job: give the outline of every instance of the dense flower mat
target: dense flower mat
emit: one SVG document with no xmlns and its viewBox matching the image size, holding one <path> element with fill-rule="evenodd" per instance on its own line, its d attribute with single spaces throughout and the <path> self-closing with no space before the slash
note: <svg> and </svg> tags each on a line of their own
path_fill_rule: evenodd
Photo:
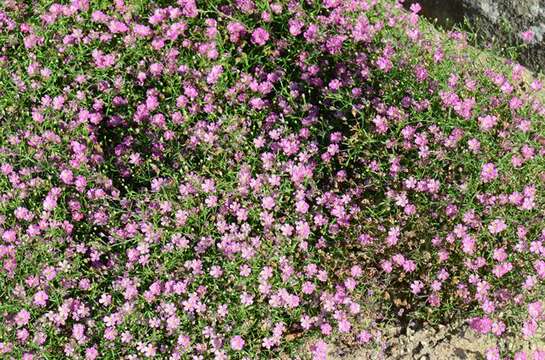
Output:
<svg viewBox="0 0 545 360">
<path fill-rule="evenodd" d="M 3 0 L 0 11 L 0 357 L 8 359 L 220 359 L 325 358 L 326 344 L 340 334 L 368 347 L 380 343 L 381 324 L 387 319 L 418 320 L 428 324 L 463 319 L 476 331 L 498 337 L 498 347 L 487 350 L 489 360 L 517 351 L 509 347 L 509 337 L 532 338 L 544 317 L 545 246 L 543 190 L 545 181 L 545 108 L 539 100 L 540 81 L 525 81 L 520 65 L 472 66 L 464 34 L 453 32 L 447 37 L 425 35 L 416 5 L 407 13 L 394 1 L 363 0 L 283 1 L 248 0 L 220 1 L 75 0 L 67 2 Z M 516 353 L 517 359 L 545 359 L 545 352 Z"/>
</svg>

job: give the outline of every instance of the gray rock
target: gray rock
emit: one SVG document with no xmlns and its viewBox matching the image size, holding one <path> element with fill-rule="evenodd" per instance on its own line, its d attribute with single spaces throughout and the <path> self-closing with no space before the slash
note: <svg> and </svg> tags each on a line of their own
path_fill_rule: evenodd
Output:
<svg viewBox="0 0 545 360">
<path fill-rule="evenodd" d="M 533 70 L 545 72 L 545 0 L 406 0 L 406 6 L 418 1 L 423 7 L 423 14 L 429 18 L 437 19 L 439 24 L 447 28 L 463 22 L 464 17 L 468 19 L 470 24 L 477 29 L 481 37 L 480 42 L 484 45 L 491 41 L 500 47 L 510 47 L 522 43 L 521 33 L 531 29 L 535 34 L 534 41 L 524 49 L 516 60 Z"/>
</svg>

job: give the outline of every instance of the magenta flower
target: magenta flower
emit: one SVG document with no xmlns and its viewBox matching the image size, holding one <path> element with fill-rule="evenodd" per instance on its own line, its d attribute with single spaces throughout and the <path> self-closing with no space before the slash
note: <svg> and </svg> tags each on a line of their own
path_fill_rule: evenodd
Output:
<svg viewBox="0 0 545 360">
<path fill-rule="evenodd" d="M 245 31 L 245 26 L 240 23 L 236 22 L 232 22 L 227 25 L 227 29 L 229 33 L 229 38 L 231 42 L 235 43 L 239 42 L 240 38 L 244 35 Z"/>
<path fill-rule="evenodd" d="M 109 23 L 109 30 L 113 33 L 123 33 L 128 31 L 129 29 L 125 23 L 115 20 L 114 20 Z"/>
<path fill-rule="evenodd" d="M 163 71 L 164 67 L 163 64 L 158 63 L 155 63 L 151 64 L 149 69 L 151 74 L 154 76 L 160 76 Z"/>
<path fill-rule="evenodd" d="M 260 27 L 259 27 L 253 31 L 252 36 L 252 42 L 257 45 L 262 46 L 268 41 L 270 36 L 268 32 L 264 29 Z"/>
<path fill-rule="evenodd" d="M 9 243 L 11 242 L 15 242 L 17 238 L 17 233 L 15 230 L 11 229 L 4 231 L 3 235 L 2 233 L 2 238 L 5 242 Z"/>
<path fill-rule="evenodd" d="M 112 54 L 105 54 L 101 51 L 97 49 L 93 50 L 91 54 L 93 58 L 95 64 L 97 68 L 107 68 L 111 67 L 115 64 L 116 60 L 115 56 Z"/>
<path fill-rule="evenodd" d="M 534 31 L 530 30 L 526 30 L 528 31 L 521 32 L 520 36 L 525 43 L 531 43 L 534 41 L 535 35 Z"/>
</svg>

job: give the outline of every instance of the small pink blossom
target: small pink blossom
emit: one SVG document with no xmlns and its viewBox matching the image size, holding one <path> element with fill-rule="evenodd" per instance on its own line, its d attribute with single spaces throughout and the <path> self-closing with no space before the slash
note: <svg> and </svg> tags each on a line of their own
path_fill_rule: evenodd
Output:
<svg viewBox="0 0 545 360">
<path fill-rule="evenodd" d="M 493 163 L 487 163 L 483 165 L 481 172 L 481 180 L 485 183 L 486 183 L 490 182 L 498 177 L 498 171 L 496 167 Z"/>
<path fill-rule="evenodd" d="M 501 219 L 495 219 L 497 220 L 493 220 L 488 226 L 488 230 L 489 230 L 491 234 L 497 234 L 503 232 L 507 227 L 506 223 Z"/>
<path fill-rule="evenodd" d="M 543 313 L 543 306 L 541 302 L 540 301 L 536 301 L 528 304 L 528 313 L 530 316 L 531 317 L 535 319 L 540 318 Z"/>
<path fill-rule="evenodd" d="M 268 32 L 264 29 L 260 27 L 256 29 L 255 29 L 252 34 L 252 42 L 257 45 L 262 46 L 268 41 L 270 36 Z"/>
<path fill-rule="evenodd" d="M 49 297 L 45 291 L 41 290 L 35 294 L 33 298 L 33 302 L 36 306 L 43 307 L 47 304 L 47 299 L 48 301 Z"/>
<path fill-rule="evenodd" d="M 311 346 L 312 359 L 315 360 L 326 360 L 327 358 L 327 351 L 328 345 L 323 340 L 319 340 Z"/>
<path fill-rule="evenodd" d="M 237 335 L 237 336 L 232 337 L 230 341 L 230 345 L 233 350 L 238 351 L 242 350 L 245 344 L 245 342 L 242 337 Z"/>
<path fill-rule="evenodd" d="M 520 35 L 522 39 L 525 43 L 531 43 L 533 42 L 535 37 L 535 33 L 531 30 L 526 30 L 528 31 L 521 32 Z"/>
<path fill-rule="evenodd" d="M 19 311 L 16 316 L 15 319 L 17 326 L 22 326 L 27 325 L 30 319 L 30 313 L 26 310 L 22 309 L 24 310 Z"/>
<path fill-rule="evenodd" d="M 480 128 L 485 131 L 491 130 L 497 123 L 497 117 L 492 115 L 485 115 L 487 116 L 482 116 L 478 118 Z"/>
</svg>

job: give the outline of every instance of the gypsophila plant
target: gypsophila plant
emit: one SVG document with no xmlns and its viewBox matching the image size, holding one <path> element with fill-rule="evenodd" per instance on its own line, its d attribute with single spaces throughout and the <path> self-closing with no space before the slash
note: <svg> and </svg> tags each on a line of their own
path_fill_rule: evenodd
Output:
<svg viewBox="0 0 545 360">
<path fill-rule="evenodd" d="M 544 289 L 545 269 L 544 191 L 545 179 L 545 112 L 539 80 L 527 81 L 523 67 L 498 61 L 476 66 L 463 33 L 453 32 L 440 36 L 429 34 L 415 4 L 408 13 L 395 0 L 335 0 L 313 1 L 220 0 L 134 1 L 75 0 L 58 2 L 5 0 L 0 3 L 0 357 L 7 359 L 219 359 L 326 358 L 327 343 L 339 334 L 368 345 L 381 340 L 381 323 L 387 319 L 412 320 L 433 324 L 459 319 L 468 321 L 474 331 L 496 337 L 498 346 L 484 354 L 491 360 L 509 353 L 520 360 L 528 355 L 509 348 L 508 337 L 532 338 L 545 317 Z M 537 350 L 527 358 L 545 359 L 545 352 Z"/>
</svg>

